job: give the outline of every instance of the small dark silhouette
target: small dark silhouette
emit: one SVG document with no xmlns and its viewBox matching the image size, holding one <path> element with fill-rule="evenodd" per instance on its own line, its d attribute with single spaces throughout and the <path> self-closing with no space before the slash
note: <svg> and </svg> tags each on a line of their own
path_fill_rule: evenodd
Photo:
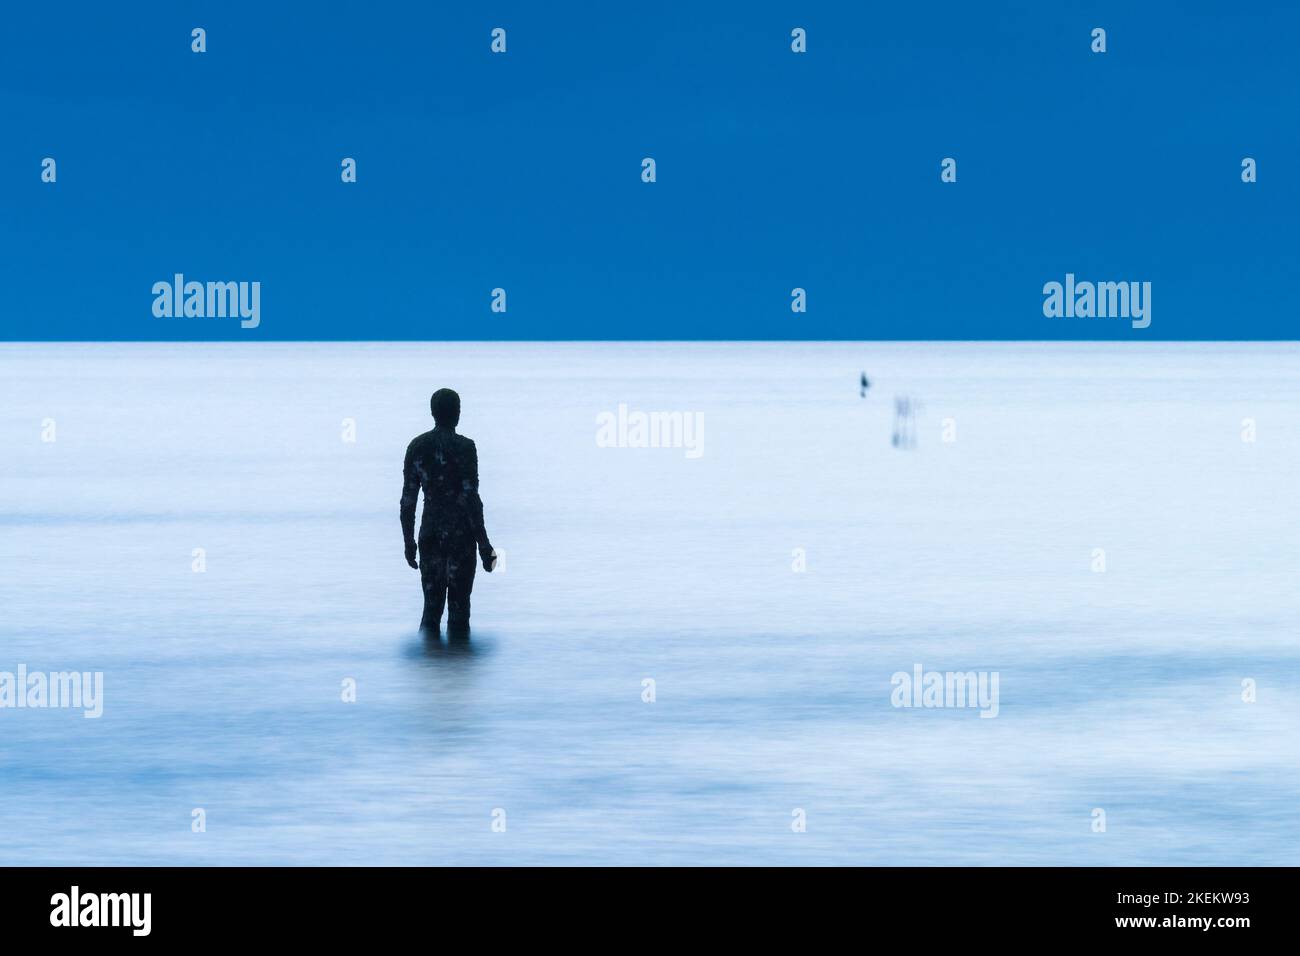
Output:
<svg viewBox="0 0 1300 956">
<path fill-rule="evenodd" d="M 860 397 L 865 397 L 870 384 L 865 372 L 861 372 L 860 389 Z"/>
<path fill-rule="evenodd" d="M 437 632 L 445 605 L 448 612 L 448 633 L 467 633 L 470 614 L 470 599 L 475 573 L 475 546 L 485 571 L 491 572 L 495 565 L 494 552 L 484 527 L 483 506 L 478 491 L 478 468 L 475 442 L 455 432 L 460 416 L 460 398 L 454 390 L 443 388 L 433 394 L 430 405 L 436 428 L 416 437 L 407 448 L 404 464 L 400 515 L 407 565 L 420 570 L 424 601 L 421 629 Z M 415 511 L 420 489 L 424 491 L 424 506 L 418 540 L 415 535 Z"/>
</svg>

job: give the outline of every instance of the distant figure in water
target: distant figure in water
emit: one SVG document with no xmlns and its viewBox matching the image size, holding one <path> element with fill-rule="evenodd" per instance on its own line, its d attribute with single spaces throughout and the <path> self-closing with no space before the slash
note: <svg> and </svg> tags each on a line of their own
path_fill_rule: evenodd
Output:
<svg viewBox="0 0 1300 956">
<path fill-rule="evenodd" d="M 416 437 L 407 448 L 403 469 L 403 487 L 400 503 L 400 517 L 408 566 L 419 570 L 425 601 L 421 629 L 438 631 L 445 604 L 448 612 L 448 632 L 468 632 L 470 600 L 475 574 L 475 547 L 487 573 L 495 566 L 494 552 L 484 527 L 483 506 L 479 493 L 477 454 L 473 440 L 456 433 L 460 415 L 460 398 L 454 390 L 443 388 L 433 393 L 430 405 L 436 428 Z M 420 488 L 424 493 L 424 506 L 418 540 L 415 535 L 415 511 Z"/>
<path fill-rule="evenodd" d="M 916 412 L 920 404 L 907 395 L 897 395 L 894 400 L 895 412 L 895 418 L 891 444 L 898 448 L 913 448 L 916 443 Z"/>
<path fill-rule="evenodd" d="M 865 397 L 870 384 L 865 372 L 861 372 L 860 391 L 860 397 Z"/>
</svg>

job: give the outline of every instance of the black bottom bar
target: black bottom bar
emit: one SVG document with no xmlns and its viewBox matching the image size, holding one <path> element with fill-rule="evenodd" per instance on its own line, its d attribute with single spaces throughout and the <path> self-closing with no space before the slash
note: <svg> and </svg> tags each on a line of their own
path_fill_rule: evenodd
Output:
<svg viewBox="0 0 1300 956">
<path fill-rule="evenodd" d="M 1227 944 L 1283 931 L 1296 872 L 1292 869 L 1198 868 L 1064 869 L 977 868 L 771 869 L 583 869 L 15 868 L 0 871 L 4 889 L 0 911 L 7 940 L 38 936 L 48 943 L 75 933 L 80 944 L 133 938 L 209 944 L 258 940 L 331 943 L 371 941 L 407 931 L 438 935 L 448 945 L 463 928 L 489 933 L 482 942 L 533 932 L 534 939 L 601 940 L 614 922 L 634 936 L 648 934 L 667 946 L 676 931 L 747 938 L 848 932 L 859 941 L 904 928 L 928 939 L 983 941 L 1096 938 L 1186 941 L 1194 937 Z"/>
</svg>

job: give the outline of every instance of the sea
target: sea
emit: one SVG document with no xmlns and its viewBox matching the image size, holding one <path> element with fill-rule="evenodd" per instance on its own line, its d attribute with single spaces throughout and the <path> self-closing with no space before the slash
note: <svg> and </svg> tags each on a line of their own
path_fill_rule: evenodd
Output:
<svg viewBox="0 0 1300 956">
<path fill-rule="evenodd" d="M 1245 865 L 1300 863 L 1300 350 L 1295 343 L 606 343 L 0 344 L 0 705 L 0 864 Z M 398 508 L 406 443 L 430 427 L 429 395 L 444 386 L 462 395 L 461 431 L 477 443 L 486 524 L 500 563 L 477 577 L 468 639 L 419 634 L 420 580 L 404 561 Z M 23 688 L 3 699 L 3 674 L 101 674 L 97 706 L 16 706 Z M 996 676 L 996 707 L 913 697 L 900 682 L 918 673 Z M 601 440 L 599 422 L 624 418 L 696 424 L 691 441 Z"/>
</svg>

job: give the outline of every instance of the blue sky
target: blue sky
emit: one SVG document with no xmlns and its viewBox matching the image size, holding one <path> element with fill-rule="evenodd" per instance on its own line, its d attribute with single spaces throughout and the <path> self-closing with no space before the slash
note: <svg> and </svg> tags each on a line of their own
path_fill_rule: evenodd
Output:
<svg viewBox="0 0 1300 956">
<path fill-rule="evenodd" d="M 1300 147 L 1300 12 L 1291 4 L 1022 2 L 912 3 L 393 4 L 151 3 L 6 7 L 0 45 L 0 233 L 3 339 L 1292 339 L 1299 309 L 1294 162 Z M 1138 331 L 1121 319 L 1044 318 L 1042 285 L 1070 272 L 1082 279 L 1152 282 L 1152 326 Z M 151 286 L 179 271 L 189 279 L 261 281 L 261 326 L 247 331 L 231 319 L 155 318 Z M 507 54 L 489 52 L 491 28 L 507 29 Z M 958 182 L 940 183 L 940 159 L 958 160 Z M 340 182 L 342 157 L 358 160 L 358 183 Z M 791 28 L 807 29 L 808 53 L 790 52 Z M 1240 182 L 1244 156 L 1258 160 L 1258 183 Z M 57 159 L 57 183 L 40 182 L 42 157 Z M 1107 53 L 1090 52 L 1090 30 L 1107 29 Z M 191 53 L 190 30 L 206 28 L 208 52 Z M 489 310 L 492 288 L 507 289 L 508 312 Z M 807 289 L 808 312 L 790 311 L 792 288 Z M 640 182 L 644 156 L 656 158 L 658 182 Z"/>
</svg>

